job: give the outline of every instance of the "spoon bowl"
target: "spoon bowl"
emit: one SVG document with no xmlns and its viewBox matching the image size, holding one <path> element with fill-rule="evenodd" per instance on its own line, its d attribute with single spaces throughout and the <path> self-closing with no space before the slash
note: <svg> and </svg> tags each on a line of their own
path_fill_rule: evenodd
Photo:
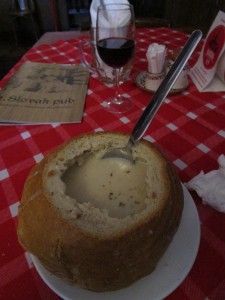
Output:
<svg viewBox="0 0 225 300">
<path fill-rule="evenodd" d="M 135 163 L 134 162 L 132 154 L 132 149 L 133 143 L 132 145 L 130 139 L 125 147 L 117 148 L 112 148 L 107 151 L 102 157 L 102 159 L 109 158 L 117 158 L 126 160 L 131 163 Z"/>
<path fill-rule="evenodd" d="M 142 137 L 146 131 L 159 108 L 170 91 L 175 82 L 195 49 L 202 37 L 202 32 L 199 30 L 194 30 L 179 55 L 157 90 L 153 96 L 150 103 L 147 106 L 135 125 L 132 131 L 129 139 L 127 144 L 125 147 L 109 149 L 102 157 L 102 159 L 111 158 L 117 158 L 126 160 L 129 163 L 134 163 L 134 160 L 132 156 L 132 148 Z"/>
</svg>

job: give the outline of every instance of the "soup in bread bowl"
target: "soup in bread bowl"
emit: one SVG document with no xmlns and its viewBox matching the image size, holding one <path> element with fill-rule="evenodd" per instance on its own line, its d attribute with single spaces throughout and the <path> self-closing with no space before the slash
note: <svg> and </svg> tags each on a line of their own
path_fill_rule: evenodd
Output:
<svg viewBox="0 0 225 300">
<path fill-rule="evenodd" d="M 142 277 L 151 273 L 166 250 L 172 239 L 180 223 L 183 207 L 183 194 L 180 181 L 170 162 L 154 145 L 144 140 L 139 141 L 131 150 L 136 163 L 130 164 L 119 159 L 102 159 L 102 155 L 110 148 L 124 146 L 129 138 L 127 134 L 111 132 L 88 133 L 77 137 L 64 144 L 48 155 L 32 169 L 26 181 L 19 210 L 18 238 L 20 242 L 25 249 L 35 255 L 48 270 L 71 284 L 76 284 L 83 288 L 99 292 L 115 290 L 128 286 Z"/>
</svg>

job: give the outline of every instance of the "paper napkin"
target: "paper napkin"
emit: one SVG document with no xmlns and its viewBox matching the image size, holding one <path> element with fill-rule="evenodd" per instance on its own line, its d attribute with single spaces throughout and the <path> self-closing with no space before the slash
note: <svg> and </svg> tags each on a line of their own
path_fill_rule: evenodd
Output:
<svg viewBox="0 0 225 300">
<path fill-rule="evenodd" d="M 148 72 L 152 74 L 158 74 L 162 73 L 165 66 L 166 52 L 167 52 L 166 49 L 165 45 L 161 45 L 157 43 L 153 43 L 149 45 L 146 55 L 148 63 Z"/>
<path fill-rule="evenodd" d="M 225 157 L 222 153 L 218 159 L 219 168 L 208 173 L 204 174 L 203 170 L 196 176 L 188 182 L 184 184 L 188 189 L 196 191 L 198 195 L 202 198 L 203 203 L 211 206 L 215 209 L 221 212 L 225 213 Z"/>
<path fill-rule="evenodd" d="M 115 1 L 109 0 L 93 0 L 91 4 L 90 11 L 92 26 L 92 28 L 96 28 L 97 14 L 98 7 L 102 5 L 109 4 L 128 4 L 130 3 L 126 0 L 113 0 Z M 117 11 L 114 20 L 115 24 L 123 24 L 125 25 L 127 23 L 125 15 L 120 15 Z M 102 19 L 101 21 L 107 28 L 107 20 Z"/>
</svg>

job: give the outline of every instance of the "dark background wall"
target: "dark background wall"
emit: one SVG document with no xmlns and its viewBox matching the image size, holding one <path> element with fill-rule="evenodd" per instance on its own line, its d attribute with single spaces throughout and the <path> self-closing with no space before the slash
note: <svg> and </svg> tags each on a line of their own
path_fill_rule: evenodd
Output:
<svg viewBox="0 0 225 300">
<path fill-rule="evenodd" d="M 225 11 L 225 0 L 129 0 L 134 6 L 136 18 L 143 17 L 151 18 L 149 17 L 163 18 L 167 19 L 172 27 L 177 28 L 202 28 L 206 31 L 208 30 L 212 22 L 219 10 Z M 35 0 L 36 10 L 35 19 L 40 29 L 40 33 L 43 33 L 47 31 L 52 31 L 59 30 L 63 31 L 71 29 L 72 18 L 84 18 L 84 16 L 68 16 L 68 5 L 74 5 L 75 0 Z M 12 29 L 9 12 L 10 1 L 6 0 L 0 0 L 0 33 L 3 31 L 11 31 Z M 90 1 L 86 2 L 90 4 Z M 53 2 L 55 6 L 54 8 Z"/>
<path fill-rule="evenodd" d="M 180 0 L 182 1 L 175 0 L 166 1 L 165 9 L 165 13 L 166 17 L 170 18 L 172 27 L 195 27 L 193 28 L 201 27 L 209 29 L 219 10 L 225 11 L 225 0 Z"/>
</svg>

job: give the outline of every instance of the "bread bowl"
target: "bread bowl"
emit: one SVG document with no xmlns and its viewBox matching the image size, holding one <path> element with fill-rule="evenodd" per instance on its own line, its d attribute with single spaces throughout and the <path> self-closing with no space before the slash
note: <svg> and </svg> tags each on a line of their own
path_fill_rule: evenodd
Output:
<svg viewBox="0 0 225 300">
<path fill-rule="evenodd" d="M 151 273 L 166 250 L 172 239 L 179 225 L 183 208 L 183 194 L 181 184 L 171 164 L 161 152 L 153 145 L 142 139 L 133 149 L 133 155 L 136 161 L 134 165 L 122 163 L 122 167 L 118 166 L 118 160 L 107 159 L 101 160 L 103 154 L 109 147 L 119 147 L 125 145 L 128 138 L 126 134 L 111 132 L 101 132 L 81 135 L 62 145 L 46 157 L 32 169 L 26 181 L 19 210 L 18 236 L 20 242 L 25 249 L 35 255 L 48 270 L 71 284 L 76 284 L 83 288 L 99 292 L 115 290 L 128 286 L 142 277 Z"/>
</svg>

